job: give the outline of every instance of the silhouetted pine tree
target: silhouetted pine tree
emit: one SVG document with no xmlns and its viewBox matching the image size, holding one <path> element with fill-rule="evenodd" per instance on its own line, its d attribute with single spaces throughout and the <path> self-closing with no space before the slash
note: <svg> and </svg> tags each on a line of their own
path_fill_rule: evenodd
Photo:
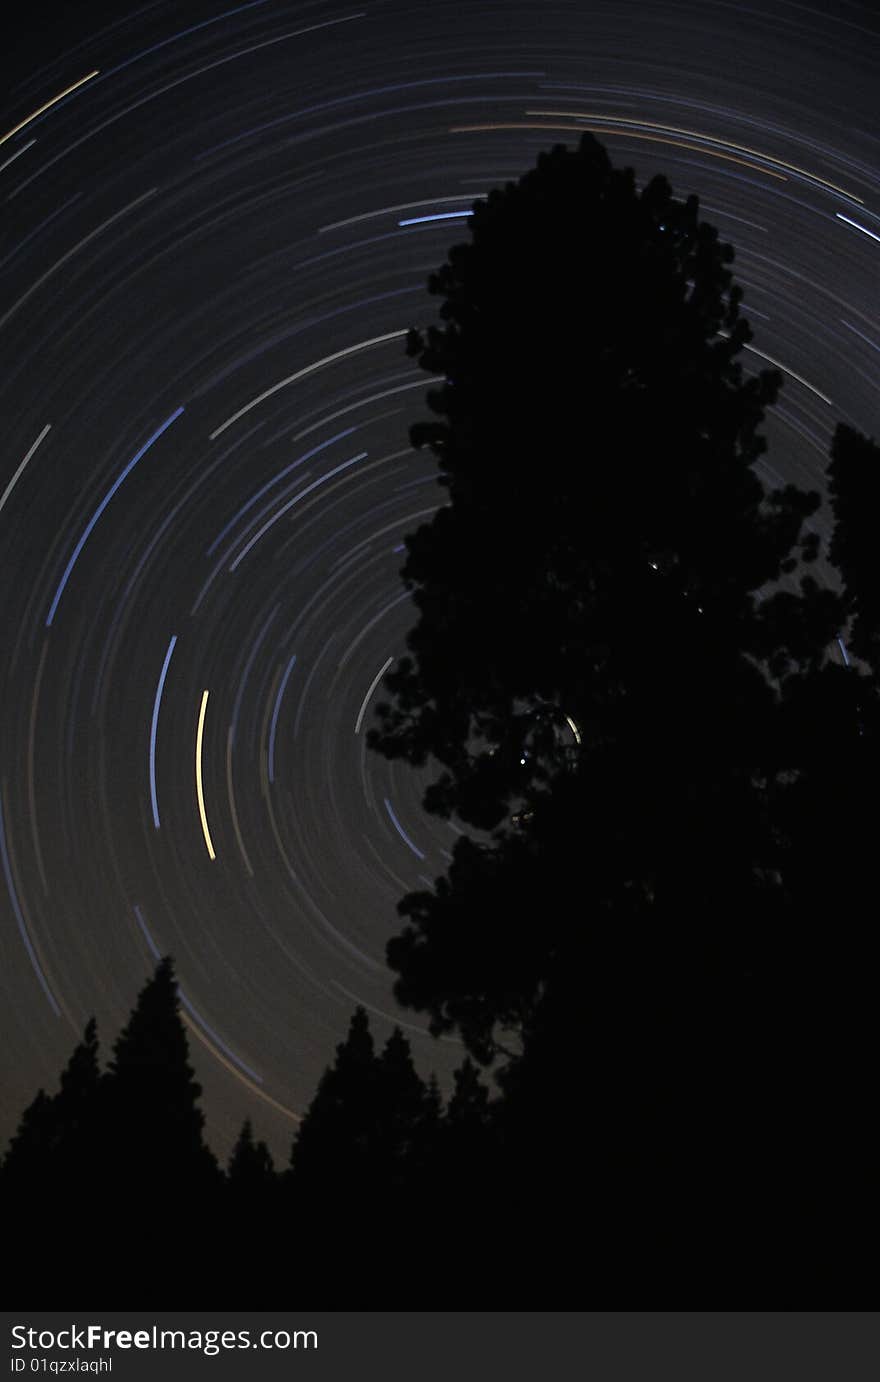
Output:
<svg viewBox="0 0 880 1382">
<path fill-rule="evenodd" d="M 63 1280 L 62 1255 L 52 1248 L 61 1237 L 78 1239 L 77 1262 L 85 1274 L 94 1266 L 91 1254 L 104 1219 L 101 1142 L 102 1128 L 97 1030 L 92 1018 L 61 1075 L 59 1090 L 51 1097 L 41 1090 L 24 1114 L 0 1170 L 0 1213 L 15 1263 L 14 1277 L 24 1291 L 38 1286 L 43 1294 Z"/>
<path fill-rule="evenodd" d="M 377 1171 L 377 1121 L 378 1062 L 366 1010 L 359 1006 L 352 1016 L 346 1040 L 337 1046 L 335 1062 L 321 1077 L 317 1090 L 295 1138 L 291 1158 L 295 1190 L 298 1202 L 321 1195 L 355 1201 L 362 1195 L 370 1193 Z"/>
<path fill-rule="evenodd" d="M 454 1091 L 449 1101 L 441 1128 L 440 1145 L 443 1154 L 437 1169 L 441 1187 L 445 1184 L 449 1198 L 471 1204 L 477 1199 L 491 1194 L 493 1183 L 502 1184 L 505 1178 L 501 1147 L 496 1136 L 489 1090 L 480 1078 L 478 1067 L 467 1057 L 454 1074 Z"/>
<path fill-rule="evenodd" d="M 59 1212 L 56 1174 L 59 1163 L 59 1123 L 56 1101 L 41 1088 L 25 1111 L 0 1167 L 0 1212 L 4 1241 L 11 1266 L 7 1296 L 13 1304 L 13 1286 L 23 1291 L 18 1303 L 24 1305 L 24 1294 L 31 1295 L 39 1282 L 43 1289 L 53 1275 L 51 1256 L 47 1261 L 46 1245 L 65 1224 Z"/>
<path fill-rule="evenodd" d="M 52 1197 L 69 1196 L 72 1188 L 85 1192 L 93 1175 L 98 1127 L 98 1096 L 100 1078 L 96 1021 L 92 1018 L 85 1027 L 83 1039 L 75 1048 L 61 1076 L 59 1092 L 50 1097 L 40 1090 L 31 1106 L 26 1110 L 3 1164 L 4 1179 L 11 1185 L 42 1185 L 42 1193 Z"/>
<path fill-rule="evenodd" d="M 68 1193 L 84 1193 L 95 1188 L 98 1182 L 97 1165 L 100 1107 L 100 1087 L 99 1046 L 95 1018 L 86 1024 L 82 1041 L 75 1049 L 67 1066 L 61 1076 L 60 1089 L 56 1099 L 57 1115 L 60 1127 L 60 1159 L 59 1175 Z"/>
<path fill-rule="evenodd" d="M 341 1226 L 349 1243 L 370 1232 L 377 1220 L 382 1185 L 377 1117 L 378 1065 L 366 1010 L 359 1006 L 352 1016 L 346 1039 L 337 1046 L 334 1064 L 325 1071 L 295 1137 L 285 1191 L 303 1262 L 308 1262 L 308 1283 L 319 1299 L 333 1289 L 349 1294 L 359 1282 L 358 1300 L 369 1298 L 370 1283 L 364 1283 L 360 1255 L 339 1251 L 338 1232 Z"/>
<path fill-rule="evenodd" d="M 167 957 L 158 963 L 155 973 L 141 991 L 131 1015 L 113 1048 L 113 1058 L 104 1079 L 103 1103 L 111 1192 L 122 1198 L 136 1193 L 150 1199 L 193 1205 L 219 1185 L 217 1163 L 203 1141 L 204 1117 L 197 1103 L 201 1090 L 189 1061 L 187 1037 L 179 1012 L 178 990 L 171 959 Z"/>
<path fill-rule="evenodd" d="M 271 1190 L 275 1180 L 273 1161 L 265 1141 L 254 1141 L 251 1123 L 248 1118 L 243 1125 L 242 1130 L 230 1156 L 227 1174 L 228 1183 L 231 1190 L 244 1201 L 257 1199 Z"/>
<path fill-rule="evenodd" d="M 285 1222 L 279 1215 L 287 1208 L 266 1142 L 254 1140 L 251 1122 L 246 1120 L 229 1159 L 222 1208 L 222 1249 L 227 1278 L 238 1283 L 239 1290 L 250 1300 L 272 1299 L 272 1284 L 278 1272 L 272 1246 L 273 1236 Z"/>
<path fill-rule="evenodd" d="M 439 1102 L 436 1084 L 426 1087 L 413 1066 L 409 1043 L 398 1028 L 393 1031 L 380 1057 L 376 1055 L 366 1011 L 360 1007 L 354 1012 L 346 1040 L 338 1046 L 334 1065 L 324 1073 L 292 1148 L 290 1188 L 300 1242 L 307 1250 L 312 1283 L 334 1281 L 349 1290 L 357 1286 L 358 1300 L 378 1300 L 378 1282 L 363 1280 L 358 1259 L 341 1259 L 328 1225 L 343 1224 L 347 1233 L 372 1235 L 381 1262 L 386 1251 L 391 1258 L 412 1231 L 413 1215 L 423 1213 L 433 1191 L 431 1171 Z M 426 1294 L 419 1302 L 430 1303 Z"/>
<path fill-rule="evenodd" d="M 431 1151 L 439 1123 L 439 1092 L 435 1082 L 427 1087 L 415 1069 L 409 1043 L 399 1027 L 395 1027 L 379 1059 L 377 1071 L 376 1116 L 379 1141 L 378 1154 L 381 1175 L 391 1194 L 400 1197 L 401 1206 L 406 1206 L 413 1196 L 427 1193 Z"/>
<path fill-rule="evenodd" d="M 42 1184 L 47 1184 L 57 1164 L 57 1152 L 59 1140 L 59 1124 L 56 1101 L 40 1088 L 31 1104 L 25 1109 L 18 1128 L 11 1141 L 0 1170 L 0 1180 L 5 1196 L 26 1189 L 38 1193 Z"/>
</svg>

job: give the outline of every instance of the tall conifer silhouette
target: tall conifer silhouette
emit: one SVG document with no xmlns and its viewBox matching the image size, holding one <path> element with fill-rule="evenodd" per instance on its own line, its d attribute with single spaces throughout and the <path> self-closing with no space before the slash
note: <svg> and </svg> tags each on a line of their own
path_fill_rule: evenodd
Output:
<svg viewBox="0 0 880 1382">
<path fill-rule="evenodd" d="M 107 1150 L 112 1154 L 112 1173 L 114 1178 L 153 1196 L 165 1193 L 178 1197 L 207 1190 L 216 1180 L 217 1166 L 203 1139 L 204 1116 L 197 1103 L 201 1090 L 190 1064 L 186 1032 L 180 1016 L 177 985 L 171 959 L 165 957 L 141 991 L 128 1022 L 114 1044 L 112 1060 L 105 1078 L 104 1111 Z"/>
<path fill-rule="evenodd" d="M 377 1149 L 377 1118 L 378 1062 L 365 1008 L 358 1007 L 352 1017 L 346 1039 L 337 1046 L 335 1063 L 323 1074 L 311 1104 L 299 1128 L 292 1151 L 292 1163 L 297 1189 L 302 1193 L 311 1193 L 313 1187 L 319 1187 L 328 1194 L 354 1198 L 369 1191 L 371 1175 L 375 1172 Z"/>
</svg>

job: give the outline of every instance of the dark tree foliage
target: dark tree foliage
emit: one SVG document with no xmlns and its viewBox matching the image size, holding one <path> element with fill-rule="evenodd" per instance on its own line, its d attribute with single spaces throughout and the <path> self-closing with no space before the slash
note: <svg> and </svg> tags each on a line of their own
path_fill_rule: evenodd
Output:
<svg viewBox="0 0 880 1382">
<path fill-rule="evenodd" d="M 699 216 L 696 197 L 677 202 L 663 177 L 637 191 L 632 170 L 614 170 L 598 141 L 587 134 L 575 153 L 558 146 L 520 180 L 474 205 L 471 243 L 457 246 L 429 283 L 444 325 L 411 334 L 408 347 L 424 369 L 444 377 L 428 400 L 439 421 L 415 425 L 411 440 L 434 451 L 450 502 L 408 539 L 403 575 L 420 613 L 406 657 L 385 680 L 395 699 L 378 707 L 380 725 L 369 741 L 390 757 L 439 760 L 446 770 L 427 796 L 428 807 L 488 829 L 559 754 L 569 714 L 593 743 L 615 734 L 630 705 L 693 685 L 680 719 L 725 677 L 733 679 L 727 700 L 756 695 L 747 654 L 759 658 L 786 641 L 773 600 L 757 605 L 756 593 L 815 552 L 815 535 L 800 535 L 819 498 L 790 486 L 768 493 L 753 468 L 765 445 L 757 430 L 780 381 L 772 371 L 745 379 L 737 356 L 751 336 L 728 265 L 734 253 Z M 838 611 L 824 609 L 830 637 Z"/>
<path fill-rule="evenodd" d="M 876 888 L 876 795 L 880 764 L 880 563 L 871 523 L 880 493 L 880 451 L 875 443 L 844 426 L 837 427 L 827 474 L 833 520 L 830 555 L 841 576 L 850 666 L 829 665 L 783 682 L 784 702 L 780 731 L 798 768 L 774 794 L 774 819 L 785 846 L 782 874 L 796 936 L 788 957 L 786 1001 L 779 1020 L 779 1048 L 787 1052 L 787 1108 L 792 1109 L 792 1088 L 798 1091 L 802 1137 L 815 1151 L 795 1171 L 798 1201 L 846 1241 L 851 1262 L 865 1259 L 880 1222 L 880 1178 L 877 1173 L 877 1135 L 868 1089 L 873 1082 L 876 1044 L 876 977 L 880 963 L 880 946 L 872 919 Z"/>
<path fill-rule="evenodd" d="M 872 952 L 855 924 L 828 966 L 834 846 L 852 871 L 842 894 L 854 909 L 869 874 L 864 794 L 876 723 L 876 685 L 859 672 L 831 664 L 830 648 L 850 615 L 854 650 L 868 663 L 876 654 L 877 570 L 863 517 L 878 480 L 875 449 L 856 434 L 838 431 L 830 477 L 843 595 L 821 588 L 809 571 L 820 541 L 804 524 L 819 508 L 819 495 L 765 487 L 754 465 L 765 448 L 759 425 L 781 382 L 769 372 L 746 378 L 738 358 L 750 336 L 730 269 L 732 249 L 657 177 L 639 192 L 631 170 L 618 171 L 588 135 L 576 152 L 557 147 L 521 180 L 474 206 L 471 243 L 454 248 L 428 288 L 441 299 L 440 324 L 410 335 L 409 352 L 443 382 L 427 396 L 437 420 L 414 426 L 411 440 L 434 451 L 449 503 L 408 539 L 403 576 L 419 612 L 369 743 L 388 757 L 441 765 L 424 804 L 492 835 L 458 841 L 448 875 L 399 905 L 408 925 L 387 949 L 400 1001 L 428 1013 L 435 1034 L 458 1029 L 476 1060 L 496 1063 L 503 1094 L 496 1117 L 512 1193 L 537 1182 L 546 1212 L 533 1248 L 551 1252 L 554 1226 L 578 1213 L 595 1229 L 611 1276 L 633 1279 L 632 1243 L 643 1269 L 693 1281 L 693 1260 L 708 1256 L 730 1276 L 765 1242 L 752 1276 L 766 1287 L 780 1263 L 818 1281 L 841 1221 L 828 1180 L 856 1171 L 844 1201 L 872 1204 L 871 1148 L 865 1117 L 865 1021 L 848 1016 L 846 997 L 862 998 L 850 961 L 868 966 Z M 846 1153 L 818 1122 L 838 1117 Z"/>
<path fill-rule="evenodd" d="M 394 702 L 382 704 L 370 743 L 389 757 L 438 760 L 444 770 L 425 796 L 428 808 L 496 833 L 490 843 L 460 840 L 448 878 L 400 905 L 412 924 L 388 947 L 401 1001 L 429 1011 L 435 1032 L 459 1026 L 475 1056 L 489 1059 L 500 1027 L 522 1029 L 553 966 L 584 959 L 583 924 L 598 934 L 605 916 L 651 929 L 672 924 L 682 950 L 707 949 L 710 968 L 752 945 L 736 923 L 745 908 L 754 925 L 777 905 L 779 844 L 766 818 L 766 786 L 789 768 L 777 745 L 778 679 L 820 667 L 841 624 L 842 604 L 801 569 L 817 555 L 817 537 L 802 530 L 820 499 L 789 486 L 768 492 L 754 468 L 765 446 L 758 427 L 780 381 L 772 372 L 745 378 L 738 357 L 750 335 L 729 266 L 733 253 L 699 217 L 696 197 L 677 202 L 663 177 L 637 191 L 632 170 L 615 170 L 595 138 L 585 136 L 576 152 L 557 147 L 531 173 L 474 207 L 471 243 L 455 247 L 428 287 L 440 297 L 442 326 L 410 335 L 410 352 L 445 382 L 428 396 L 438 421 L 413 427 L 412 441 L 433 448 L 450 502 L 408 539 L 403 575 L 420 613 L 406 657 L 385 680 Z M 579 898 L 584 923 L 546 905 L 548 862 L 564 880 L 571 850 L 578 865 L 559 895 Z"/>
</svg>

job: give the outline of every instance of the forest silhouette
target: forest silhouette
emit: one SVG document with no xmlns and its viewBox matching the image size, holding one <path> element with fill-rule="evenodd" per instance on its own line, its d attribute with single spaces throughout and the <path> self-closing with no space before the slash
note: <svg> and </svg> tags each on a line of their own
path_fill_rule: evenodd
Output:
<svg viewBox="0 0 880 1382">
<path fill-rule="evenodd" d="M 783 382 L 776 371 L 745 372 L 740 356 L 751 337 L 731 267 L 734 252 L 662 176 L 641 187 L 587 134 L 576 149 L 556 146 L 530 172 L 475 204 L 468 242 L 454 247 L 427 287 L 439 301 L 439 323 L 409 334 L 407 351 L 436 381 L 410 440 L 435 456 L 445 501 L 407 540 L 402 577 L 418 613 L 403 656 L 387 676 L 368 742 L 377 754 L 436 769 L 424 806 L 464 828 L 445 876 L 399 902 L 403 928 L 387 947 L 398 1000 L 467 1050 L 448 1098 L 418 1074 L 400 1028 L 377 1051 L 365 1009 L 359 1008 L 296 1133 L 288 1166 L 277 1168 L 248 1121 L 224 1170 L 207 1147 L 172 963 L 159 963 L 102 1071 L 93 1021 L 51 1094 L 36 1094 L 0 1167 L 0 1202 L 20 1288 L 76 1305 L 307 1304 L 331 1308 L 854 1308 L 866 1297 L 877 1227 L 877 1149 L 874 1122 L 876 923 L 871 923 L 880 661 L 880 583 L 874 527 L 880 499 L 880 448 L 847 426 L 836 428 L 822 495 L 764 481 L 762 423 Z M 814 576 L 820 555 L 836 576 L 831 589 Z"/>
</svg>

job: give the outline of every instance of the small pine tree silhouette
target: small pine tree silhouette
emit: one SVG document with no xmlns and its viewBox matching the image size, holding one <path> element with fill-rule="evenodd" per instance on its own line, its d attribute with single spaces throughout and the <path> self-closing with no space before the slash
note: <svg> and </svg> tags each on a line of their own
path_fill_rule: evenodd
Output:
<svg viewBox="0 0 880 1382">
<path fill-rule="evenodd" d="M 274 1166 L 268 1147 L 264 1141 L 254 1142 L 252 1124 L 248 1118 L 243 1125 L 241 1132 L 230 1157 L 227 1174 L 230 1189 L 243 1198 L 258 1195 L 274 1183 Z"/>
</svg>

